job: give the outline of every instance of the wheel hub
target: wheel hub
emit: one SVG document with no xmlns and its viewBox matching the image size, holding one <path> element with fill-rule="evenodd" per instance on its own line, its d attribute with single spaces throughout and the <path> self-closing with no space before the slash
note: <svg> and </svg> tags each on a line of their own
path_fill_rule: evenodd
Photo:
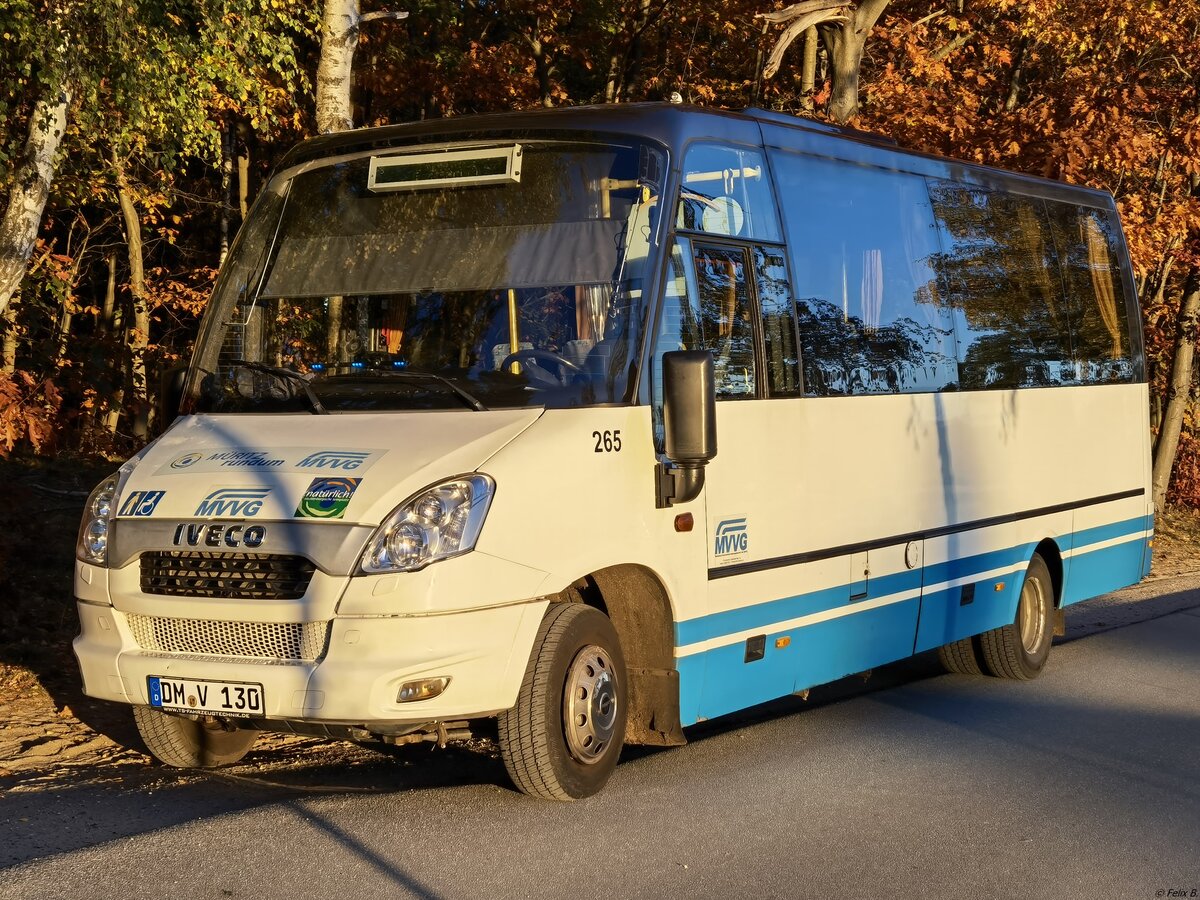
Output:
<svg viewBox="0 0 1200 900">
<path fill-rule="evenodd" d="M 572 756 L 582 763 L 593 764 L 600 760 L 612 743 L 614 729 L 618 718 L 618 695 L 610 657 L 605 649 L 597 645 L 590 645 L 580 650 L 570 666 L 565 684 L 563 710 L 565 737 Z"/>
<path fill-rule="evenodd" d="M 1046 623 L 1048 617 L 1045 613 L 1047 598 L 1040 581 L 1035 578 L 1027 578 L 1022 589 L 1019 611 L 1019 626 L 1021 642 L 1026 653 L 1033 654 L 1039 649 L 1045 637 Z"/>
</svg>

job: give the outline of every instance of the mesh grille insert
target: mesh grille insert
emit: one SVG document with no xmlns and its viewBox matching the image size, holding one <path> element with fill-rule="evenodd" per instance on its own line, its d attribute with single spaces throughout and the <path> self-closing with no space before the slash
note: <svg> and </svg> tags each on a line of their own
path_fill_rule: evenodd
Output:
<svg viewBox="0 0 1200 900">
<path fill-rule="evenodd" d="M 283 662 L 310 662 L 319 659 L 324 652 L 329 626 L 329 622 L 276 623 L 235 622 L 154 617 L 132 614 L 127 617 L 134 638 L 141 648 L 148 651 L 207 656 L 215 656 Z"/>
<path fill-rule="evenodd" d="M 148 594 L 236 599 L 268 599 L 277 600 L 298 599 L 304 595 L 316 567 L 305 558 L 297 556 L 265 554 L 234 554 L 193 551 L 151 551 L 142 553 L 140 560 L 141 591 Z"/>
</svg>

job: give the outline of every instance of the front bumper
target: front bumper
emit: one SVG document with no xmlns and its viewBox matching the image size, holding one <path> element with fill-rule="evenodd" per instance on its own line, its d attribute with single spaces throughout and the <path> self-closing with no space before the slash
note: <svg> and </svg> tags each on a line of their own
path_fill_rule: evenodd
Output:
<svg viewBox="0 0 1200 900">
<path fill-rule="evenodd" d="M 81 632 L 74 642 L 87 696 L 145 706 L 149 703 L 147 679 L 151 675 L 263 684 L 267 720 L 360 725 L 421 723 L 486 716 L 513 707 L 548 600 L 538 600 L 496 607 L 433 615 L 339 617 L 332 620 L 324 655 L 310 663 L 287 663 L 149 651 L 139 646 L 126 614 L 107 605 L 78 601 Z M 412 679 L 447 676 L 452 680 L 441 696 L 428 700 L 398 704 L 396 698 L 401 684 Z"/>
</svg>

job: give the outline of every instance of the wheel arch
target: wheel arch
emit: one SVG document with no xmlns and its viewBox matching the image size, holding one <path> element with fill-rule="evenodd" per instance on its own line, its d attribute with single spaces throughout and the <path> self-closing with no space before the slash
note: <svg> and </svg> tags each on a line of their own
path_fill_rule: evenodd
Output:
<svg viewBox="0 0 1200 900">
<path fill-rule="evenodd" d="M 1035 553 L 1043 559 L 1051 576 L 1054 598 L 1054 605 L 1056 609 L 1061 608 L 1064 582 L 1064 567 L 1061 552 L 1056 542 L 1050 538 L 1045 538 L 1036 546 Z"/>
<path fill-rule="evenodd" d="M 629 681 L 626 743 L 664 746 L 679 745 L 686 742 L 680 724 L 678 672 L 674 660 L 674 618 L 668 591 L 652 569 L 636 564 L 621 564 L 597 570 L 578 579 L 558 596 L 559 601 L 581 602 L 594 607 L 609 617 L 620 639 Z"/>
</svg>

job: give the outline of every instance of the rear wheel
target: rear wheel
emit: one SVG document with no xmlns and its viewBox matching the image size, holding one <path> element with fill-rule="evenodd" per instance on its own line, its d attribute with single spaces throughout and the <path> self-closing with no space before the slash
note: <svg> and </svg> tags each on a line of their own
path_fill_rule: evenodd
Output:
<svg viewBox="0 0 1200 900">
<path fill-rule="evenodd" d="M 546 799 L 571 800 L 594 795 L 604 786 L 615 767 L 623 745 L 627 704 L 627 677 L 619 640 L 610 620 L 598 610 L 578 603 L 552 604 L 542 621 L 514 709 L 502 713 L 498 720 L 499 741 L 507 772 L 520 791 Z"/>
<path fill-rule="evenodd" d="M 938 648 L 938 657 L 943 666 L 948 672 L 967 675 L 983 675 L 984 671 L 979 659 L 976 649 L 977 641 L 973 636 L 949 643 Z"/>
<path fill-rule="evenodd" d="M 166 765 L 181 768 L 211 768 L 236 763 L 249 751 L 257 738 L 259 731 L 240 729 L 229 731 L 216 722 L 171 715 L 146 706 L 133 706 L 134 719 L 140 735 L 153 756 Z"/>
<path fill-rule="evenodd" d="M 1049 657 L 1053 635 L 1053 619 L 1055 603 L 1053 584 L 1048 568 L 1040 555 L 1034 554 L 1026 571 L 1014 623 L 980 634 L 980 646 L 986 667 L 992 675 L 1026 681 L 1038 676 Z"/>
</svg>

